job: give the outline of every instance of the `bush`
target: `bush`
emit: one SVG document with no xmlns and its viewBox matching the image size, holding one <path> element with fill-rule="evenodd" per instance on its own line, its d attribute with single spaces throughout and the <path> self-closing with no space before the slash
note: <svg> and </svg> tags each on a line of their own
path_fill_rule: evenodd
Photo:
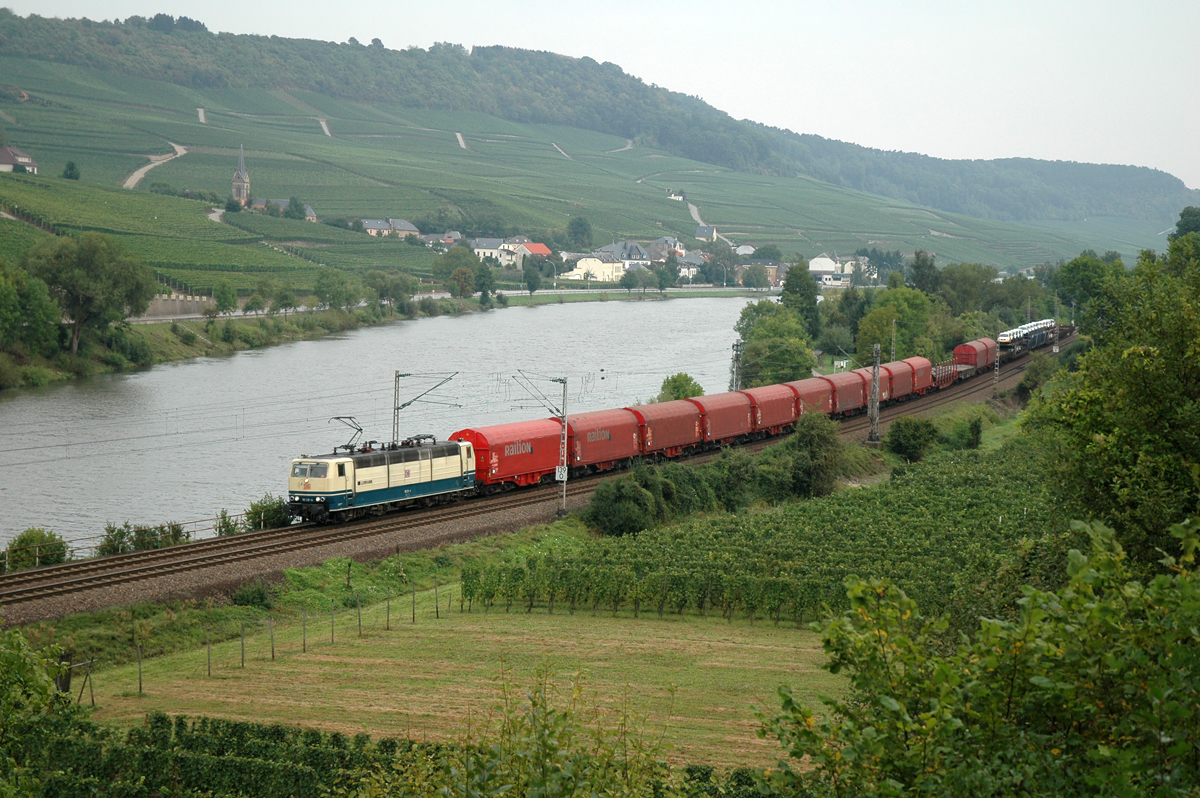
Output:
<svg viewBox="0 0 1200 798">
<path fill-rule="evenodd" d="M 910 416 L 903 416 L 892 423 L 884 439 L 887 449 L 910 463 L 920 461 L 930 446 L 938 437 L 936 426 L 927 419 Z"/>
<path fill-rule="evenodd" d="M 277 497 L 270 493 L 266 493 L 260 500 L 251 503 L 246 512 L 245 530 L 269 529 L 284 527 L 291 524 L 292 518 L 288 510 L 285 498 L 281 496 Z"/>
<path fill-rule="evenodd" d="M 421 299 L 418 304 L 420 312 L 428 316 L 435 317 L 440 315 L 440 310 L 439 303 L 431 297 L 428 296 Z"/>
<path fill-rule="evenodd" d="M 133 528 L 127 521 L 122 527 L 109 522 L 105 527 L 103 540 L 97 548 L 97 553 L 101 556 L 105 556 L 123 553 L 133 550 L 132 545 Z"/>
<path fill-rule="evenodd" d="M 17 387 L 21 384 L 22 372 L 9 355 L 4 353 L 0 353 L 0 390 Z"/>
<path fill-rule="evenodd" d="M 657 525 L 660 520 L 654 496 L 634 479 L 632 475 L 623 475 L 614 479 L 604 481 L 598 485 L 584 514 L 584 521 L 602 534 L 616 536 L 634 534 Z"/>
<path fill-rule="evenodd" d="M 214 531 L 218 537 L 224 537 L 239 534 L 242 530 L 242 526 L 230 517 L 227 511 L 223 507 L 220 511 L 214 523 Z"/>
<path fill-rule="evenodd" d="M 21 368 L 21 379 L 25 385 L 33 387 L 41 387 L 46 385 L 52 380 L 54 373 L 45 367 L 29 365 Z M 88 376 L 91 372 L 91 366 L 88 364 L 83 367 L 84 374 L 80 376 Z M 80 363 L 87 363 L 81 360 Z"/>
<path fill-rule="evenodd" d="M 270 587 L 262 579 L 256 579 L 239 586 L 230 597 L 235 605 L 258 607 L 269 610 L 274 606 Z"/>
<path fill-rule="evenodd" d="M 14 571 L 39 565 L 51 565 L 65 562 L 67 555 L 67 543 L 55 533 L 39 528 L 28 528 L 11 541 L 7 549 L 7 569 Z"/>
</svg>

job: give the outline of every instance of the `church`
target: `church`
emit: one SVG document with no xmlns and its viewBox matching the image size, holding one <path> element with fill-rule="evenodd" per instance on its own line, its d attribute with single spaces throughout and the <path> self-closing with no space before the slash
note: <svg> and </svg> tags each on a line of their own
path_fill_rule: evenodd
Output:
<svg viewBox="0 0 1200 798">
<path fill-rule="evenodd" d="M 246 169 L 244 157 L 244 148 L 240 146 L 237 170 L 234 175 L 232 181 L 231 195 L 234 200 L 245 206 L 250 202 L 251 195 L 250 190 L 250 181 L 248 173 Z"/>
</svg>

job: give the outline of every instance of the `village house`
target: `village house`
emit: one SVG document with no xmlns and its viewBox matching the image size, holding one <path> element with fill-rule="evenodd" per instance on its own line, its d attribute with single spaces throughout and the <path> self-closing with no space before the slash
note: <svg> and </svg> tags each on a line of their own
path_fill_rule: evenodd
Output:
<svg viewBox="0 0 1200 798">
<path fill-rule="evenodd" d="M 563 279 L 572 280 L 594 280 L 604 282 L 618 282 L 625 271 L 625 263 L 610 252 L 599 252 L 590 255 L 586 255 L 576 260 L 574 269 L 562 275 Z"/>
<path fill-rule="evenodd" d="M 650 256 L 646 249 L 640 243 L 629 241 L 620 241 L 600 248 L 593 254 L 608 253 L 624 264 L 624 271 L 636 266 L 647 268 L 651 266 Z"/>
<path fill-rule="evenodd" d="M 504 244 L 503 239 L 497 238 L 478 238 L 469 241 L 469 245 L 476 256 L 482 260 L 490 257 L 498 262 L 502 262 L 500 247 Z"/>
<path fill-rule="evenodd" d="M 417 227 L 407 220 L 389 218 L 388 221 L 390 228 L 390 234 L 398 236 L 402 238 L 412 235 L 419 236 L 419 231 Z"/>
<path fill-rule="evenodd" d="M 695 237 L 700 240 L 710 242 L 715 242 L 717 238 L 717 230 L 715 226 L 703 225 L 699 225 L 696 230 Z"/>
<path fill-rule="evenodd" d="M 364 231 L 369 235 L 379 237 L 388 236 L 391 231 L 391 226 L 389 222 L 383 219 L 367 219 L 365 218 L 360 220 Z"/>
<path fill-rule="evenodd" d="M 22 171 L 36 175 L 38 171 L 38 164 L 27 154 L 11 146 L 0 148 L 0 172 L 12 173 Z"/>
</svg>

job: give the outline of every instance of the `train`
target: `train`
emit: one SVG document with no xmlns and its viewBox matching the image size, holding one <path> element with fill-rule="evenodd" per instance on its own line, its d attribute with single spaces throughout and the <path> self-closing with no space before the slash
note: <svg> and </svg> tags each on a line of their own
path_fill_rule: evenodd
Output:
<svg viewBox="0 0 1200 798">
<path fill-rule="evenodd" d="M 292 460 L 288 484 L 288 509 L 296 518 L 323 523 L 447 501 L 470 495 L 487 495 L 555 480 L 562 461 L 563 425 L 559 417 L 459 429 L 440 442 L 434 435 L 421 435 L 396 443 L 347 445 L 344 452 Z M 658 461 L 786 434 L 804 413 L 820 413 L 839 419 L 867 413 L 872 387 L 872 368 L 862 368 L 804 380 L 659 403 L 571 414 L 566 417 L 567 470 L 571 478 L 622 468 L 639 459 Z M 920 356 L 880 364 L 879 373 L 880 406 L 902 403 L 994 369 L 998 363 L 1044 345 L 1054 339 L 1055 321 L 1048 319 L 1003 332 L 997 339 L 981 338 L 956 346 L 951 360 L 937 365 Z"/>
</svg>

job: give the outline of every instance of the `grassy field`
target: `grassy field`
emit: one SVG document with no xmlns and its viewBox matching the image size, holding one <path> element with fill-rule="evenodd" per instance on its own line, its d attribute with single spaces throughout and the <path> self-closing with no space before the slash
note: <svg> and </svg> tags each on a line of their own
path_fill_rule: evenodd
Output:
<svg viewBox="0 0 1200 798">
<path fill-rule="evenodd" d="M 96 679 L 97 720 L 125 726 L 140 724 L 147 710 L 204 715 L 421 739 L 451 739 L 470 714 L 488 710 L 500 698 L 496 681 L 505 667 L 519 683 L 531 683 L 539 667 L 547 667 L 561 683 L 582 672 L 602 704 L 617 704 L 626 695 L 636 713 L 645 713 L 652 728 L 666 729 L 673 761 L 723 765 L 768 764 L 778 745 L 757 739 L 754 706 L 774 713 L 778 685 L 791 684 L 797 697 L 815 706 L 819 695 L 840 691 L 842 681 L 819 668 L 825 657 L 816 634 L 784 625 L 692 617 L 615 618 L 587 611 L 546 613 L 459 611 L 455 584 L 440 589 L 441 618 L 434 618 L 434 591 L 418 592 L 414 625 L 411 595 L 392 600 L 390 632 L 384 603 L 362 610 L 363 636 L 359 637 L 355 610 L 339 611 L 331 644 L 329 612 L 307 616 L 307 653 L 303 652 L 301 625 L 293 620 L 275 628 L 275 658 L 272 662 L 269 631 L 261 624 L 247 633 L 244 669 L 239 639 L 212 646 L 212 677 L 208 676 L 205 648 L 143 662 L 144 695 L 137 694 L 137 667 L 128 665 L 102 672 Z M 446 603 L 451 594 L 456 604 L 447 612 Z"/>
<path fill-rule="evenodd" d="M 429 265 L 414 251 L 349 238 L 352 234 L 302 223 L 250 222 L 246 231 L 208 221 L 203 204 L 153 195 L 145 189 L 153 182 L 228 195 L 239 144 L 246 147 L 254 197 L 301 197 L 323 218 L 353 216 L 418 218 L 443 210 L 456 226 L 470 227 L 470 220 L 499 219 L 510 228 L 534 231 L 565 227 L 572 215 L 585 214 L 593 224 L 595 243 L 673 234 L 690 243 L 695 227 L 685 203 L 668 201 L 666 189 L 683 189 L 707 221 L 735 240 L 777 244 L 786 253 L 850 252 L 860 247 L 934 251 L 940 262 L 967 260 L 1012 268 L 1075 255 L 1084 247 L 1115 248 L 1130 256 L 1140 247 L 1164 246 L 1156 232 L 1115 220 L 1050 229 L 1001 223 L 940 212 L 835 187 L 805 178 L 764 177 L 734 172 L 639 147 L 621 151 L 624 139 L 572 128 L 517 124 L 478 114 L 367 106 L 303 92 L 202 91 L 45 62 L 0 58 L 6 81 L 32 94 L 29 103 L 4 103 L 9 139 L 40 161 L 42 180 L 0 179 L 0 200 L 39 208 L 50 221 L 74 229 L 106 229 L 122 234 L 233 244 L 252 238 L 289 242 L 320 262 L 350 270 L 398 265 L 418 272 Z M 115 188 L 151 154 L 170 152 L 170 142 L 187 147 L 190 152 L 152 170 L 139 188 L 122 201 L 97 187 Z M 211 264 L 212 256 L 198 251 L 193 255 L 177 246 L 159 267 L 200 286 L 205 277 L 185 262 L 190 256 Z M 74 186 L 56 177 L 68 158 L 78 162 L 84 179 Z M 252 264 L 230 257 L 227 270 L 249 275 Z M 272 254 L 264 248 L 249 256 L 276 270 Z M 332 137 L 323 134 L 316 117 L 327 118 Z M 206 108 L 207 124 L 199 124 L 197 107 Z M 454 133 L 462 133 L 467 149 L 460 148 Z M 24 182 L 42 185 L 41 196 Z M 313 277 L 296 274 L 303 286 Z"/>
</svg>

